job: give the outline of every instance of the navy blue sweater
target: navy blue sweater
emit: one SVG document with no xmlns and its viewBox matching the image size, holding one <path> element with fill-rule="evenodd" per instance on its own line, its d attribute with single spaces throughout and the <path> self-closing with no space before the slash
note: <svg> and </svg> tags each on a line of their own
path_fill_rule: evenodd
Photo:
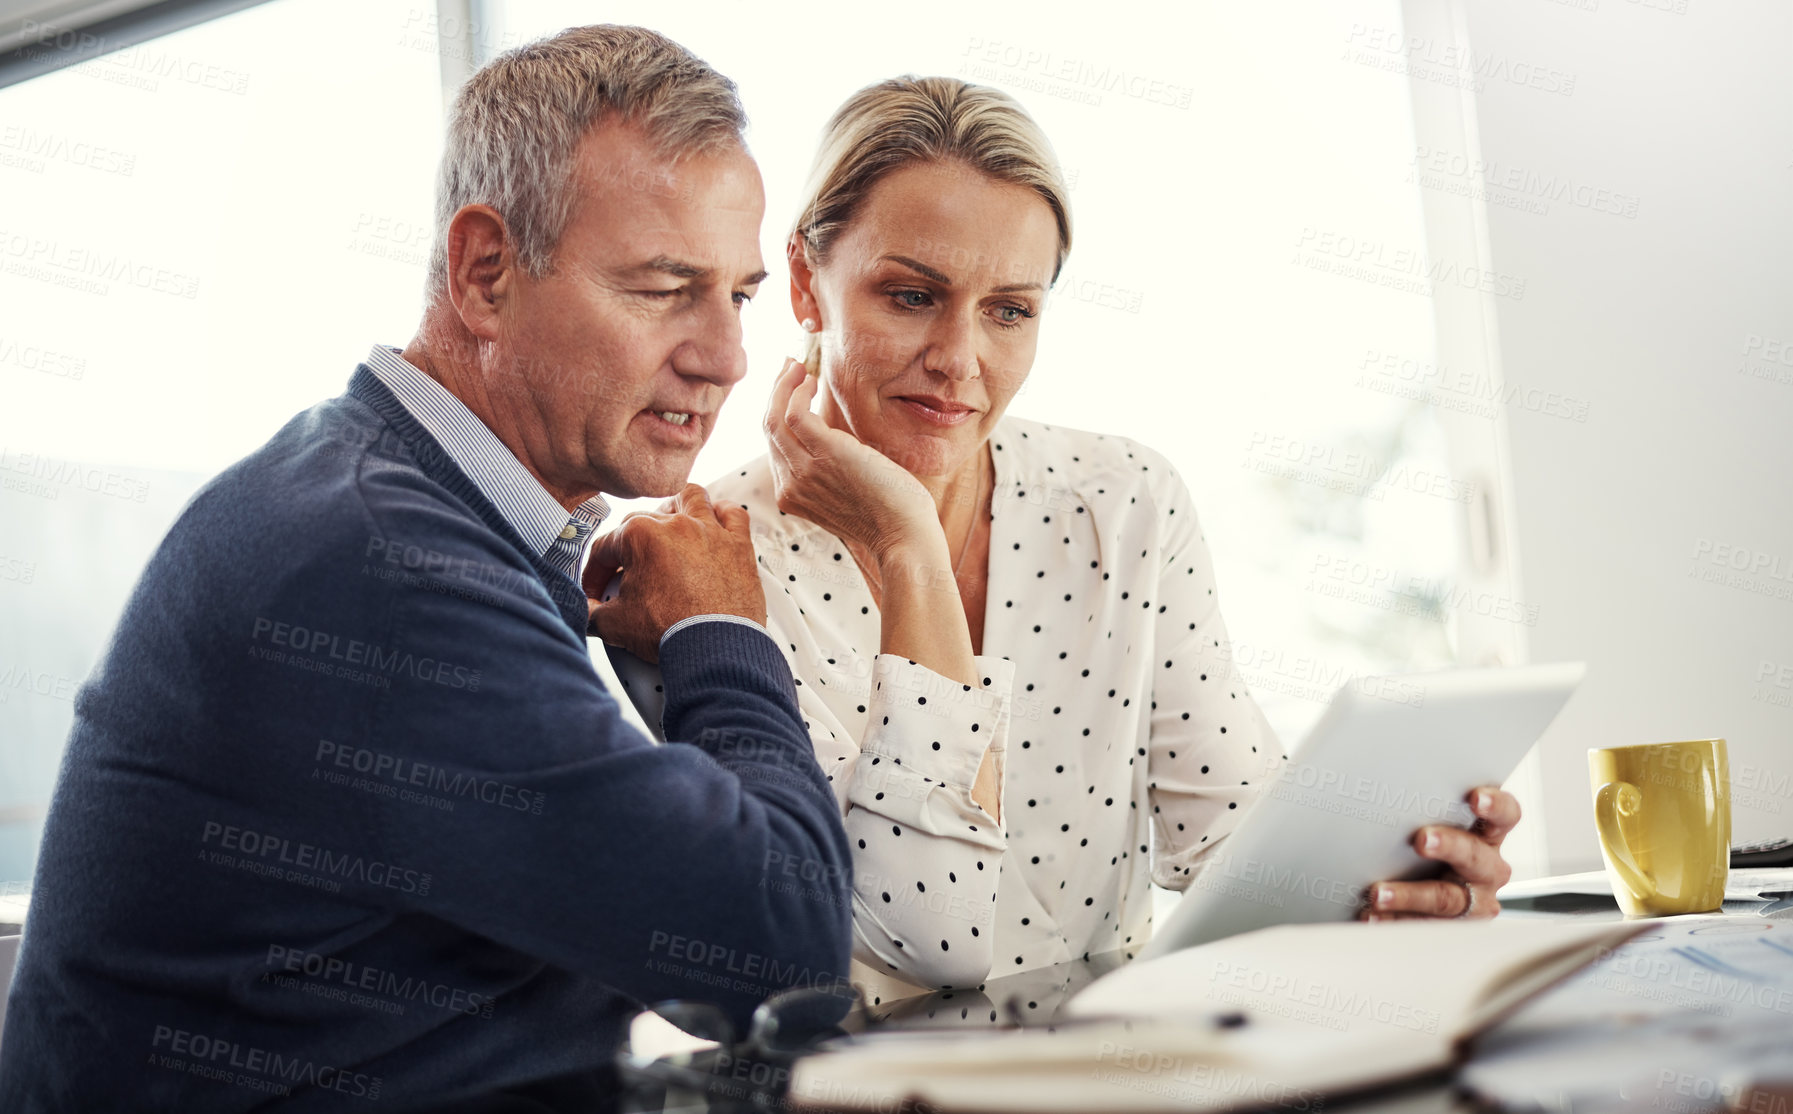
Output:
<svg viewBox="0 0 1793 1114">
<path fill-rule="evenodd" d="M 3 1111 L 572 1110 L 604 1105 L 620 1023 L 637 1004 L 675 997 L 713 1000 L 743 1027 L 757 1001 L 781 988 L 843 977 L 850 952 L 849 853 L 832 793 L 816 765 L 784 657 L 768 636 L 735 623 L 699 623 L 665 641 L 668 746 L 656 745 L 624 723 L 588 659 L 585 598 L 576 583 L 540 560 L 389 391 L 361 366 L 344 395 L 308 410 L 194 497 L 147 566 L 101 664 L 82 691 L 44 839 L 0 1060 Z"/>
</svg>

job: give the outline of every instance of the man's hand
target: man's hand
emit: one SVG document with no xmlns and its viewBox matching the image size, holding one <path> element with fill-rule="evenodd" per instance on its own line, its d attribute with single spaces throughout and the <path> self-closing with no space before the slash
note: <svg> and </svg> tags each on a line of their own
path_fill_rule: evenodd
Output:
<svg viewBox="0 0 1793 1114">
<path fill-rule="evenodd" d="M 764 625 L 767 615 L 756 566 L 747 510 L 733 503 L 711 503 L 703 487 L 691 484 L 658 513 L 636 513 L 595 542 L 582 579 L 591 619 L 588 631 L 648 662 L 657 662 L 660 639 L 678 621 L 700 614 L 736 614 Z M 622 574 L 618 596 L 606 603 L 597 599 L 618 572 Z"/>
<path fill-rule="evenodd" d="M 1378 883 L 1370 888 L 1364 918 L 1370 920 L 1468 916 L 1476 919 L 1496 916 L 1500 908 L 1495 893 L 1510 880 L 1512 870 L 1499 853 L 1501 844 L 1520 819 L 1520 805 L 1512 795 L 1496 787 L 1481 787 L 1469 793 L 1468 800 L 1478 819 L 1471 830 L 1445 825 L 1427 825 L 1414 834 L 1413 847 L 1420 855 L 1446 864 L 1450 869 L 1437 880 Z"/>
</svg>

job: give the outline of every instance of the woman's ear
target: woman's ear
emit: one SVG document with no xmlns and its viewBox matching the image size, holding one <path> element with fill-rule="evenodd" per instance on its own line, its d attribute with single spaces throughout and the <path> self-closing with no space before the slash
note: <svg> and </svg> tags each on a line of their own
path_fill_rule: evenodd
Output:
<svg viewBox="0 0 1793 1114">
<path fill-rule="evenodd" d="M 790 275 L 790 295 L 794 316 L 800 322 L 814 322 L 818 332 L 822 326 L 822 315 L 814 291 L 815 276 L 809 262 L 806 242 L 801 232 L 794 231 L 787 243 L 787 263 Z"/>
</svg>

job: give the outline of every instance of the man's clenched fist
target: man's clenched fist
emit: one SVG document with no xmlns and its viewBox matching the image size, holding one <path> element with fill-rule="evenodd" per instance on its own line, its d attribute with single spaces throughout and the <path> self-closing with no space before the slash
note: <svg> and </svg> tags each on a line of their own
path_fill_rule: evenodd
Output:
<svg viewBox="0 0 1793 1114">
<path fill-rule="evenodd" d="M 764 624 L 767 614 L 756 566 L 747 510 L 733 503 L 712 504 L 702 487 L 691 483 L 660 512 L 633 514 L 595 542 L 582 579 L 590 613 L 590 632 L 648 662 L 657 662 L 660 639 L 666 630 L 681 620 L 700 614 L 733 614 Z M 599 602 L 605 588 L 620 571 L 619 591 L 609 602 Z"/>
</svg>

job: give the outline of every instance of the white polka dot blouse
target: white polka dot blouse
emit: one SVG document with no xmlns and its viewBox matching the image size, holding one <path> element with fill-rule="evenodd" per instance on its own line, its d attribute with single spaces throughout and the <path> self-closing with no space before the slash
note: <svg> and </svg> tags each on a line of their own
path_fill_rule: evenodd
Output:
<svg viewBox="0 0 1793 1114">
<path fill-rule="evenodd" d="M 1151 928 L 1151 882 L 1182 890 L 1197 860 L 1231 829 L 1281 760 L 1281 746 L 1230 664 L 1208 550 L 1184 483 L 1164 457 L 1134 441 L 1004 417 L 990 441 L 995 470 L 985 624 L 976 689 L 879 651 L 881 616 L 847 547 L 820 526 L 777 510 L 765 457 L 708 486 L 712 497 L 743 503 L 750 512 L 771 633 L 788 655 L 818 761 L 833 784 L 854 853 L 855 979 L 871 1002 L 923 988 L 967 988 L 991 977 L 1143 944 Z M 994 750 L 1002 782 L 1002 824 L 973 801 L 970 790 L 986 750 Z M 625 672 L 625 686 L 649 723 L 659 722 L 659 697 Z"/>
</svg>

